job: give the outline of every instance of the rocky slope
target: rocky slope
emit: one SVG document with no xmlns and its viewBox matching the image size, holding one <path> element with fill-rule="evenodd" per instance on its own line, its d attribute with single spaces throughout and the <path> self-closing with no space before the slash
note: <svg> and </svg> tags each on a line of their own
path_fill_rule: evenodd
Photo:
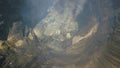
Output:
<svg viewBox="0 0 120 68">
<path fill-rule="evenodd" d="M 120 54 L 119 56 L 120 47 L 119 43 L 120 39 L 119 37 L 120 30 L 119 25 L 120 27 L 119 14 L 120 13 L 119 6 L 119 0 L 86 0 L 73 0 L 75 1 L 69 0 L 57 0 L 51 1 L 47 0 L 41 1 L 43 0 L 34 0 L 36 1 L 28 0 L 24 1 L 22 0 L 18 1 L 12 0 L 9 1 L 5 0 L 1 0 L 0 3 L 0 56 L 0 60 L 1 68 L 119 68 L 120 66 Z"/>
</svg>

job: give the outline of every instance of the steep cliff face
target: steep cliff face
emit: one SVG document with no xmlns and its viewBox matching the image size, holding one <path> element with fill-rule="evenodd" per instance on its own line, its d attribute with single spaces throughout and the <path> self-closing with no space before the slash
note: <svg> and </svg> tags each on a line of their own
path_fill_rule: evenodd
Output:
<svg viewBox="0 0 120 68">
<path fill-rule="evenodd" d="M 1 0 L 0 3 L 0 15 L 0 58 L 1 68 L 119 68 L 120 64 L 120 57 L 119 53 L 120 47 L 119 43 L 120 41 L 119 36 L 120 30 L 119 32 L 120 20 L 119 22 L 120 15 L 119 17 L 120 9 L 119 11 L 120 6 L 115 3 L 120 2 L 116 0 L 115 1 L 109 0 L 57 0 L 51 1 L 53 0 L 28 0 L 24 1 L 22 0 L 18 1 L 14 0 L 6 1 L 8 0 Z"/>
</svg>

